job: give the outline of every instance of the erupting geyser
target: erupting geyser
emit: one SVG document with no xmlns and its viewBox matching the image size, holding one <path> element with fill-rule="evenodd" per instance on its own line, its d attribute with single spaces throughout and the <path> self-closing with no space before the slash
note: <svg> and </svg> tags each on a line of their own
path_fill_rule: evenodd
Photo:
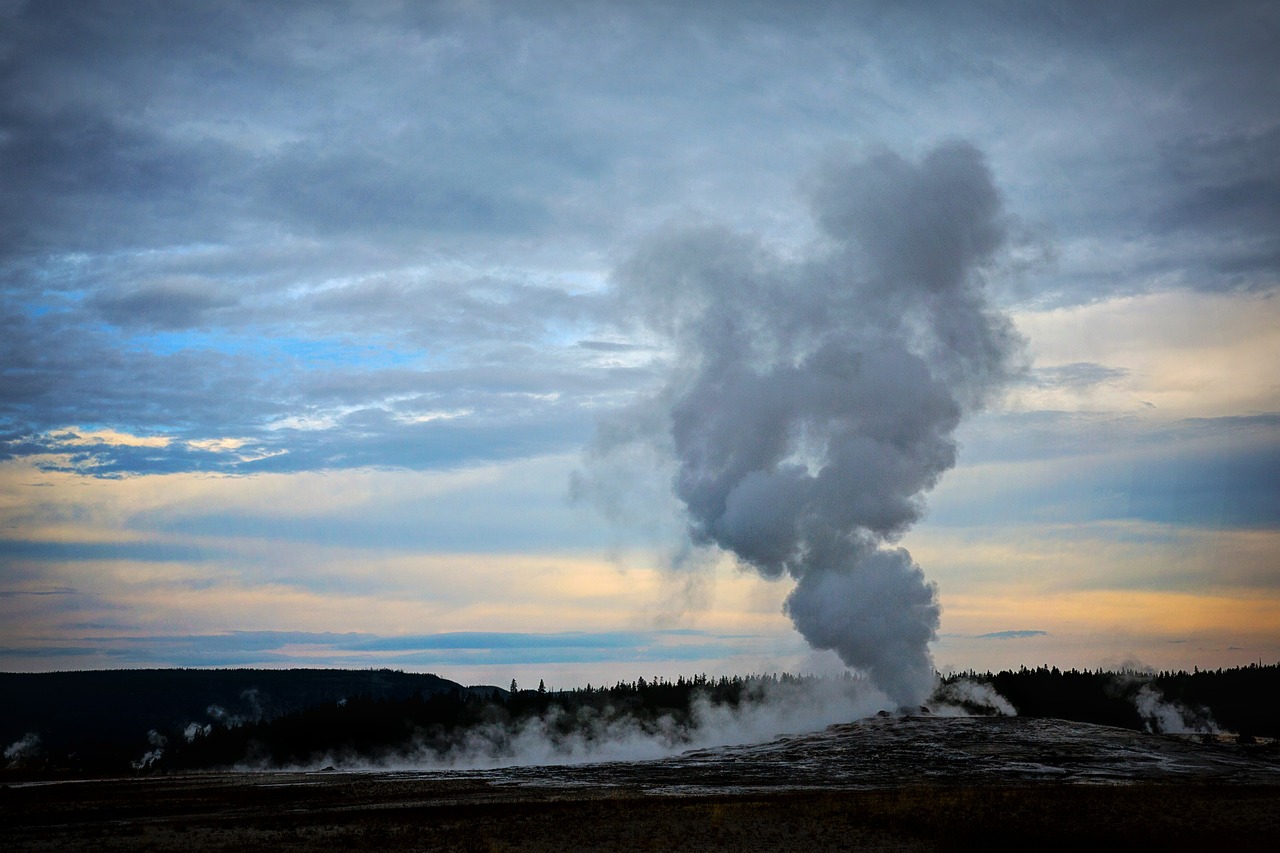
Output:
<svg viewBox="0 0 1280 853">
<path fill-rule="evenodd" d="M 921 515 L 924 495 L 957 460 L 953 433 L 964 416 L 982 407 L 1015 369 L 1021 343 L 1008 318 L 991 307 L 982 276 L 1007 241 L 999 197 L 981 153 L 968 144 L 938 146 L 916 163 L 885 151 L 858 163 L 827 165 L 813 182 L 812 205 L 825 242 L 808 257 L 780 256 L 754 238 L 711 227 L 664 233 L 640 250 L 617 274 L 618 293 L 630 312 L 674 348 L 666 387 L 628 418 L 653 426 L 648 438 L 675 458 L 674 489 L 686 510 L 691 541 L 725 549 L 769 578 L 789 574 L 798 581 L 785 606 L 797 629 L 813 647 L 835 650 L 846 664 L 866 672 L 889 697 L 904 706 L 917 705 L 933 688 L 934 668 L 928 646 L 940 621 L 935 588 L 904 548 L 891 547 Z"/>
</svg>

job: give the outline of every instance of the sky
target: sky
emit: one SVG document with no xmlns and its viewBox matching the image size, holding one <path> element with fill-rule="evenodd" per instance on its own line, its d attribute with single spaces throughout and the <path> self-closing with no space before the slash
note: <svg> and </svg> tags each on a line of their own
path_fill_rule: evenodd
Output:
<svg viewBox="0 0 1280 853">
<path fill-rule="evenodd" d="M 678 425 L 689 390 L 707 386 L 705 367 L 754 328 L 767 338 L 776 360 L 781 322 L 797 321 L 787 358 L 806 365 L 816 339 L 835 327 L 891 329 L 922 354 L 897 277 L 925 277 L 949 246 L 976 311 L 1006 329 L 999 371 L 977 384 L 925 359 L 957 401 L 941 460 L 910 497 L 910 519 L 874 530 L 884 548 L 905 548 L 936 591 L 939 620 L 928 645 L 938 670 L 1042 665 L 1165 669 L 1280 661 L 1280 76 L 1274 72 L 1280 8 L 1273 3 L 0 2 L 0 671 L 172 666 L 369 666 L 431 672 L 466 683 L 546 682 L 550 687 L 702 672 L 838 671 L 844 666 L 832 650 L 812 650 L 793 626 L 795 576 L 747 553 L 695 504 Z M 892 406 L 917 385 L 893 376 L 863 399 Z M 944 179 L 963 173 L 983 198 L 982 210 L 955 201 Z M 727 440 L 761 403 L 747 395 L 723 412 Z M 765 337 L 748 340 L 741 374 L 760 379 Z M 732 305 L 738 339 L 697 323 Z M 981 245 L 940 246 L 953 231 Z"/>
</svg>

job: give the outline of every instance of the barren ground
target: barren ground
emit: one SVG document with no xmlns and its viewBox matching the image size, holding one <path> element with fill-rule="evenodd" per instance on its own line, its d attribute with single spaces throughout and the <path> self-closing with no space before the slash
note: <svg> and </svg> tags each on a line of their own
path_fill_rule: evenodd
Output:
<svg viewBox="0 0 1280 853">
<path fill-rule="evenodd" d="M 18 850 L 304 850 L 316 849 L 439 850 L 920 850 L 1096 847 L 1100 849 L 1273 850 L 1280 835 L 1280 759 L 1274 747 L 1153 736 L 1100 727 L 1044 720 L 907 718 L 868 720 L 763 745 L 699 751 L 660 761 L 454 772 L 409 771 L 211 774 L 10 785 L 0 790 L 1 848 Z"/>
</svg>

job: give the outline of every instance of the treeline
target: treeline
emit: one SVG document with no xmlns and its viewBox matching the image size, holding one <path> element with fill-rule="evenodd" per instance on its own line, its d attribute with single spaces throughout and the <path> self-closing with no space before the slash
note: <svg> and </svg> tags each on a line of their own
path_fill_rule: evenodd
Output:
<svg viewBox="0 0 1280 853">
<path fill-rule="evenodd" d="M 459 752 L 478 747 L 501 755 L 521 733 L 536 724 L 538 737 L 554 744 L 574 739 L 588 747 L 593 740 L 617 736 L 621 727 L 631 733 L 679 739 L 692 723 L 695 702 L 731 708 L 761 700 L 775 687 L 817 681 L 814 677 L 783 674 L 725 677 L 655 678 L 561 691 L 512 689 L 485 695 L 455 691 L 400 699 L 359 696 L 252 724 L 232 727 L 221 726 L 190 739 L 176 740 L 155 763 L 155 769 L 189 769 L 231 766 L 316 766 L 323 762 L 448 761 Z M 944 678 L 931 703 L 947 702 L 946 687 L 961 679 L 988 684 L 1025 717 L 1051 717 L 1154 732 L 1219 728 L 1249 737 L 1280 737 L 1280 721 L 1275 700 L 1280 697 L 1280 666 L 1257 666 L 1211 671 L 1149 673 L 1066 670 L 1046 666 L 993 673 L 971 673 Z M 972 713 L 992 713 L 991 707 L 972 704 Z"/>
<path fill-rule="evenodd" d="M 396 701 L 454 691 L 483 697 L 499 691 L 492 687 L 468 688 L 431 674 L 406 673 L 387 669 L 355 670 L 317 669 L 254 670 L 157 669 L 53 672 L 49 673 L 0 673 L 0 743 L 5 771 L 53 770 L 71 776 L 125 771 L 186 737 L 186 731 L 230 729 L 321 706 L 351 695 Z"/>
<path fill-rule="evenodd" d="M 1210 670 L 1148 672 L 1063 669 L 1047 666 L 981 673 L 971 671 L 944 677 L 942 686 L 962 680 L 990 685 L 1023 716 L 1057 718 L 1148 731 L 1169 731 L 1170 722 L 1180 718 L 1188 729 L 1216 727 L 1245 737 L 1280 738 L 1280 665 L 1252 664 L 1246 667 Z"/>
<path fill-rule="evenodd" d="M 705 675 L 669 680 L 662 677 L 551 692 L 540 683 L 538 690 L 495 690 L 487 694 L 456 690 L 405 699 L 356 696 L 260 722 L 233 727 L 219 726 L 176 739 L 171 738 L 152 764 L 153 769 L 191 769 L 236 766 L 316 766 L 324 762 L 353 763 L 439 762 L 445 764 L 471 749 L 497 756 L 505 754 L 522 734 L 536 730 L 536 738 L 554 746 L 572 741 L 588 749 L 593 742 L 626 735 L 665 736 L 677 743 L 690 731 L 696 701 L 728 708 L 763 699 L 768 690 L 819 680 L 812 676 L 781 674 L 710 678 Z"/>
<path fill-rule="evenodd" d="M 677 748 L 695 723 L 698 703 L 730 709 L 762 701 L 775 689 L 801 689 L 820 678 L 788 675 L 656 678 L 566 690 L 467 687 L 432 676 L 388 671 L 169 671 L 59 673 L 51 676 L 0 675 L 0 688 L 11 688 L 0 710 L 5 775 L 83 775 L 248 767 L 447 763 L 461 755 L 508 755 L 520 752 L 520 739 L 529 735 L 545 745 L 589 748 L 597 741 L 630 737 L 660 738 Z M 974 714 L 994 713 L 989 687 L 1023 716 L 1050 717 L 1157 732 L 1216 727 L 1250 737 L 1280 738 L 1280 665 L 1253 665 L 1237 669 L 1157 673 L 1066 670 L 1046 666 L 980 673 L 971 671 L 943 677 L 930 705 L 959 704 Z"/>
</svg>

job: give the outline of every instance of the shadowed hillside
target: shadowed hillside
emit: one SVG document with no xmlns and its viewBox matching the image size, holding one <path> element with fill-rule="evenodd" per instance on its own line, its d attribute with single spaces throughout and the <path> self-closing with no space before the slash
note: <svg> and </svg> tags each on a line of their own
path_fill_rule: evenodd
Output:
<svg viewBox="0 0 1280 853">
<path fill-rule="evenodd" d="M 833 685 L 856 692 L 861 682 L 851 677 L 835 680 L 783 675 L 741 677 L 653 679 L 560 691 L 466 687 L 438 677 L 385 670 L 156 670 L 0 675 L 0 690 L 6 698 L 0 711 L 0 738 L 5 746 L 4 774 L 65 776 L 226 768 L 377 764 L 449 763 L 466 754 L 509 759 L 519 752 L 518 741 L 535 736 L 553 752 L 592 750 L 610 739 L 649 739 L 679 751 L 710 708 L 723 715 L 766 706 L 781 692 L 811 691 L 814 697 Z M 1020 716 L 1061 719 L 1159 733 L 1229 731 L 1245 740 L 1280 737 L 1274 699 L 1280 695 L 1280 666 L 1253 665 L 1238 669 L 1184 673 L 1091 672 L 1044 667 L 996 673 L 964 673 L 943 678 L 931 704 L 977 715 L 1015 712 Z M 774 734 L 795 723 L 780 713 Z"/>
<path fill-rule="evenodd" d="M 388 670 L 212 670 L 174 669 L 166 670 L 118 670 L 30 674 L 0 673 L 0 735 L 8 768 L 37 767 L 89 773 L 127 770 L 161 740 L 184 739 L 186 732 L 237 729 L 356 696 L 399 702 L 410 698 L 452 692 L 468 695 L 471 689 L 431 674 L 414 674 Z M 503 692 L 495 688 L 475 688 L 477 697 Z"/>
</svg>

